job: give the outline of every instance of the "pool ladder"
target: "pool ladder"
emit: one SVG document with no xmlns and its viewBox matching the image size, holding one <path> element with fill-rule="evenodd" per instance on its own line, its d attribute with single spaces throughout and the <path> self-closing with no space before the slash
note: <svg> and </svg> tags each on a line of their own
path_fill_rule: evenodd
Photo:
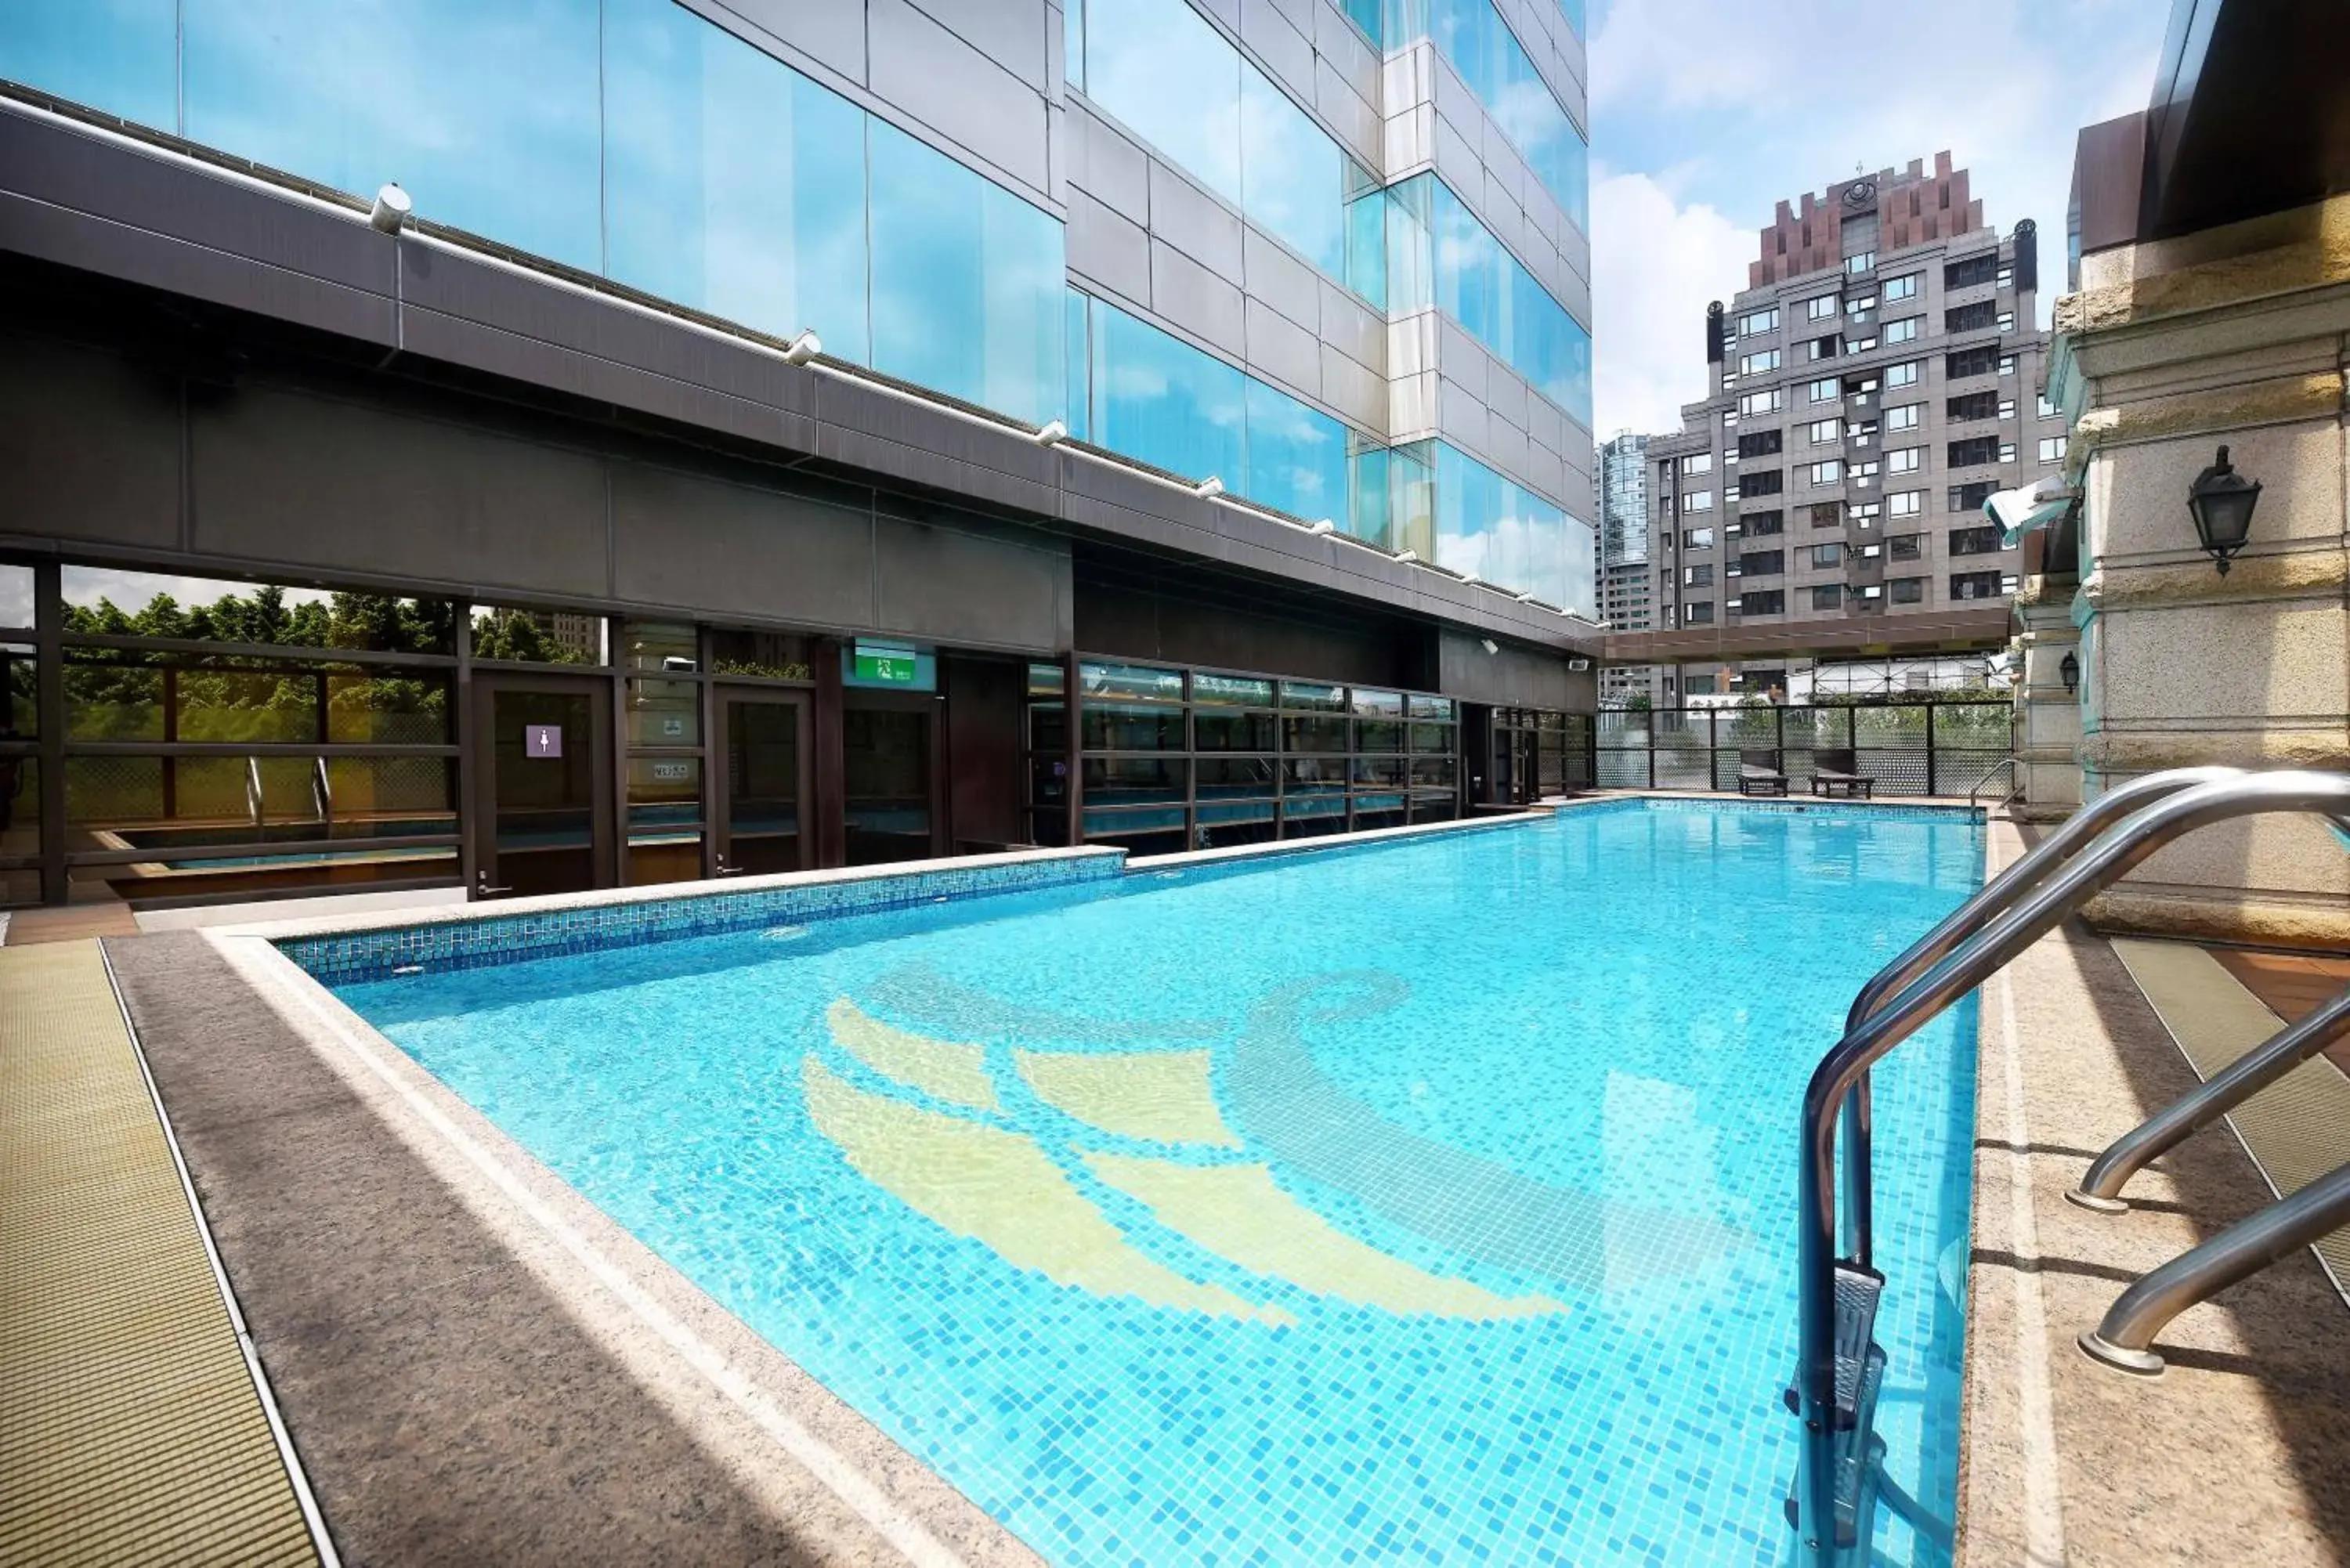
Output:
<svg viewBox="0 0 2350 1568">
<path fill-rule="evenodd" d="M 2202 766 L 2140 776 L 2102 794 L 1882 969 L 1855 996 L 1843 1038 L 1819 1061 L 1804 1093 L 1799 1170 L 1798 1368 L 1785 1400 L 1803 1423 L 1800 1467 L 1785 1507 L 1805 1559 L 1822 1568 L 1867 1562 L 1877 1501 L 1889 1495 L 1923 1532 L 1948 1528 L 1918 1514 L 1882 1475 L 1873 1416 L 1887 1362 L 1873 1329 L 1886 1279 L 1872 1264 L 1869 1067 L 2166 844 L 2203 825 L 2261 814 L 2313 813 L 2350 825 L 2350 775 L 2304 771 L 2257 773 Z M 2119 1328 L 2139 1345 L 2173 1315 L 2313 1237 L 2350 1218 L 2350 1171 L 2337 1172 L 2178 1259 L 2125 1293 L 2101 1329 Z M 2150 1158 L 2282 1073 L 2277 1064 L 2333 1026 L 2320 1023 L 2261 1049 L 2262 1069 L 2217 1077 L 2170 1111 L 2116 1146 Z M 1840 1123 L 1845 1151 L 1842 1212 L 1847 1247 L 1839 1254 L 1836 1147 Z"/>
</svg>

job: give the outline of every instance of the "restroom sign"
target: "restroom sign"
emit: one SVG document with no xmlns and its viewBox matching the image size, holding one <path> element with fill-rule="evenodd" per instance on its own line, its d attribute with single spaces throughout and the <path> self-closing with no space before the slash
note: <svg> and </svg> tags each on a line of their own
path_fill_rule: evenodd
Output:
<svg viewBox="0 0 2350 1568">
<path fill-rule="evenodd" d="M 563 755 L 562 726 L 554 724 L 530 724 L 525 726 L 525 754 L 530 757 L 560 759 Z"/>
</svg>

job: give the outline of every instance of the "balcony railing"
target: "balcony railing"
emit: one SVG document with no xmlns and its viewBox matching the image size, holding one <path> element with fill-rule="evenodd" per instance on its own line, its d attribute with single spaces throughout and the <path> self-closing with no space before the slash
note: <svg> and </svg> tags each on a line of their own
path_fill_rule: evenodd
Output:
<svg viewBox="0 0 2350 1568">
<path fill-rule="evenodd" d="M 1599 787 L 1725 791 L 1737 788 L 1741 750 L 1775 750 L 1794 794 L 1807 794 L 1814 756 L 1820 750 L 1852 750 L 1859 774 L 1877 779 L 1877 795 L 1931 795 L 1961 791 L 2012 750 L 2012 703 L 2007 700 L 1956 695 L 1946 699 L 1866 705 L 1782 706 L 1603 711 L 1595 725 L 1593 774 Z M 1864 613 L 1846 597 L 1850 613 Z"/>
</svg>

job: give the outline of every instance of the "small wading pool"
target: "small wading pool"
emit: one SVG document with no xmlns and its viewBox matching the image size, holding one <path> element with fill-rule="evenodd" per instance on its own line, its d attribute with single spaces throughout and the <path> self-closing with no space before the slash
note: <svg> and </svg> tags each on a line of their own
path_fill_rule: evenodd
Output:
<svg viewBox="0 0 2350 1568">
<path fill-rule="evenodd" d="M 1551 820 L 1123 877 L 635 945 L 390 975 L 387 939 L 286 943 L 356 1011 L 689 1278 L 1054 1562 L 1076 1564 L 1416 1560 L 1715 1564 L 1782 1562 L 1796 1426 L 1779 1400 L 1793 1366 L 1795 1127 L 1800 1088 L 1862 981 L 1980 884 L 1983 829 L 1952 810 L 1626 801 L 1572 809 Z M 1954 1511 L 1974 1026 L 1966 1008 L 1941 1018 L 1877 1074 L 1878 1262 L 1891 1281 L 1877 1328 L 1891 1365 L 1878 1420 L 1890 1480 L 1941 1521 Z M 1895 1563 L 1940 1556 L 1886 1509 L 1877 1545 Z"/>
</svg>

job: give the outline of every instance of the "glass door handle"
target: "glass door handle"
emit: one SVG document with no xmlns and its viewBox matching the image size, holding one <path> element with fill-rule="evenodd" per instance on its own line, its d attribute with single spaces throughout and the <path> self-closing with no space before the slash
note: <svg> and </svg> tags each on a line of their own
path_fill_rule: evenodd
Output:
<svg viewBox="0 0 2350 1568">
<path fill-rule="evenodd" d="M 503 894 L 511 893 L 514 889 L 509 886 L 492 886 L 488 881 L 488 874 L 485 869 L 478 874 L 474 893 L 476 897 L 486 898 Z"/>
<path fill-rule="evenodd" d="M 715 861 L 718 877 L 729 877 L 743 874 L 743 867 L 728 866 L 725 854 L 722 853 L 716 856 Z"/>
</svg>

